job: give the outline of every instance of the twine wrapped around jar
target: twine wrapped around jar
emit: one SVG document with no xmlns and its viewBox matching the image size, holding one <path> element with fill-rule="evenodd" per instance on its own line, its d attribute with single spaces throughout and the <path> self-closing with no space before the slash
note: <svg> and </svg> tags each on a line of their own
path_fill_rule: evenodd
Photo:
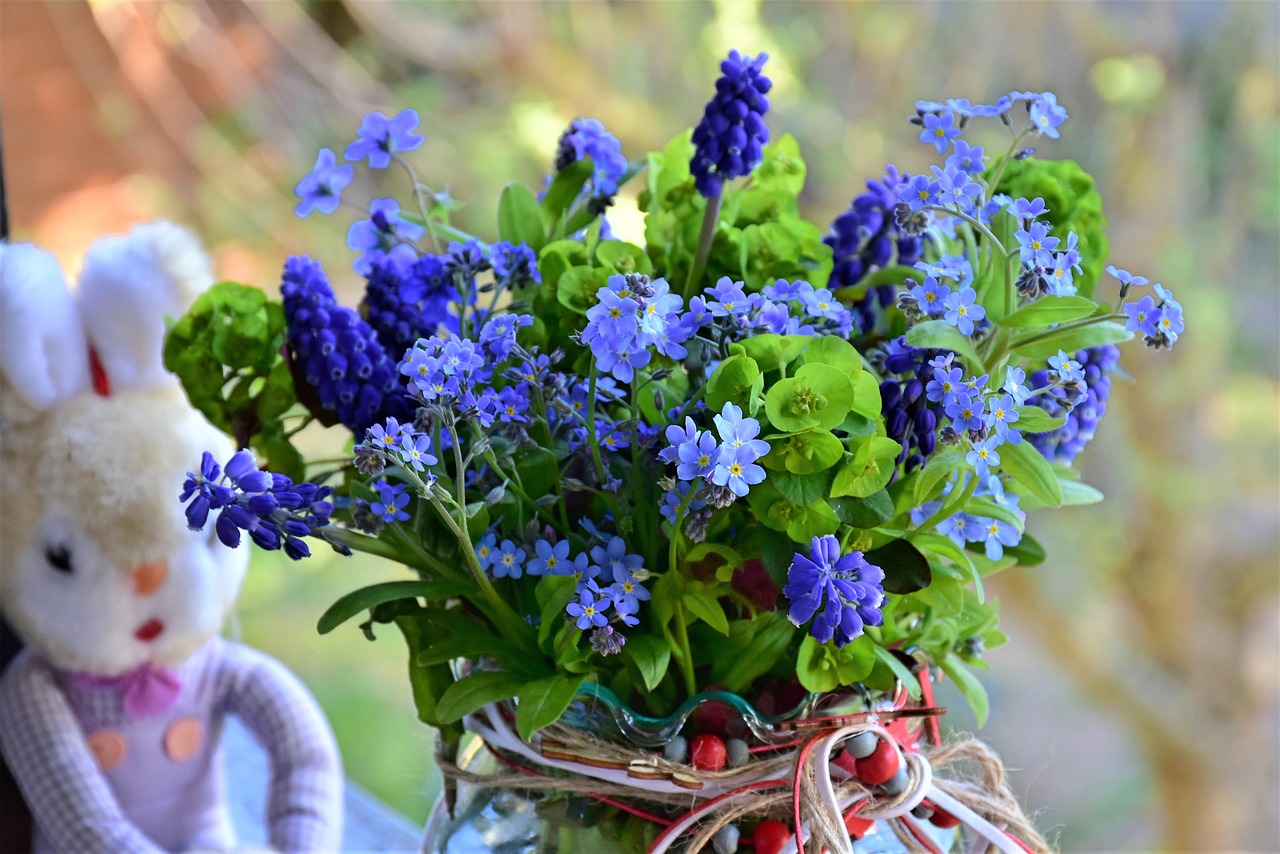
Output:
<svg viewBox="0 0 1280 854">
<path fill-rule="evenodd" d="M 478 775 L 437 750 L 437 761 L 448 783 L 464 782 L 485 789 L 536 790 L 579 793 L 664 826 L 649 854 L 667 853 L 678 839 L 687 838 L 685 852 L 703 851 L 722 827 L 744 819 L 786 821 L 796 832 L 782 852 L 853 852 L 846 818 L 887 821 L 909 851 L 937 851 L 913 822 L 911 811 L 925 801 L 962 821 L 998 851 L 1017 854 L 1052 850 L 1010 791 L 1000 759 L 990 748 L 972 737 L 959 737 L 918 752 L 899 752 L 906 764 L 907 782 L 895 795 L 868 784 L 831 762 L 850 737 L 867 731 L 901 749 L 899 741 L 882 725 L 902 717 L 921 717 L 941 710 L 909 709 L 794 721 L 797 740 L 761 750 L 761 757 L 741 767 L 710 771 L 671 761 L 658 754 L 606 740 L 582 729 L 557 723 L 537 733 L 528 744 L 519 739 L 502 707 L 490 705 L 464 720 L 468 729 L 480 736 L 487 748 L 510 772 Z"/>
</svg>

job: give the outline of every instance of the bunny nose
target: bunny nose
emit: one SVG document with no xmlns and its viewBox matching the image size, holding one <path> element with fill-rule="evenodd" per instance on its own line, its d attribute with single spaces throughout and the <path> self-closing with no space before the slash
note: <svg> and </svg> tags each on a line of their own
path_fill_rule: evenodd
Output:
<svg viewBox="0 0 1280 854">
<path fill-rule="evenodd" d="M 142 564 L 135 568 L 131 574 L 134 589 L 137 594 L 146 596 L 154 592 L 163 582 L 167 576 L 169 569 L 166 561 L 154 561 Z"/>
</svg>

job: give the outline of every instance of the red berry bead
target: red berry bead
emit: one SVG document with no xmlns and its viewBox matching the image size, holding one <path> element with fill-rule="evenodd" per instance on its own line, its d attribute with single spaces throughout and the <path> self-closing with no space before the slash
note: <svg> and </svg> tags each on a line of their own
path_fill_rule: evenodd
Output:
<svg viewBox="0 0 1280 854">
<path fill-rule="evenodd" d="M 756 854 L 779 854 L 792 835 L 788 826 L 781 822 L 773 820 L 766 820 L 757 825 L 753 833 L 752 839 Z"/>
<path fill-rule="evenodd" d="M 855 760 L 856 775 L 865 783 L 872 785 L 879 785 L 887 782 L 892 779 L 897 772 L 901 761 L 896 746 L 888 740 L 881 740 L 872 754 L 866 758 Z"/>
<path fill-rule="evenodd" d="M 954 816 L 938 807 L 934 806 L 934 811 L 928 820 L 935 826 L 944 829 L 948 829 L 956 827 L 960 824 L 960 820 Z"/>
<path fill-rule="evenodd" d="M 856 758 L 846 749 L 840 749 L 831 760 L 832 764 L 842 769 L 852 775 L 857 775 L 856 766 Z"/>
<path fill-rule="evenodd" d="M 719 771 L 723 769 L 727 760 L 727 751 L 725 743 L 719 736 L 704 734 L 694 739 L 691 746 L 691 761 L 694 767 L 703 771 Z"/>
</svg>

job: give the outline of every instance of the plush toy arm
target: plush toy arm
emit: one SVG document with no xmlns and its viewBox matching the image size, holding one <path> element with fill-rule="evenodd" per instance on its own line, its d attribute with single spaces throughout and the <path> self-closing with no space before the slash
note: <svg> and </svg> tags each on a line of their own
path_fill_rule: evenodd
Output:
<svg viewBox="0 0 1280 854">
<path fill-rule="evenodd" d="M 340 848 L 343 811 L 343 782 L 341 764 L 333 734 L 313 698 L 301 682 L 278 661 L 246 647 L 225 643 L 227 657 L 224 675 L 226 711 L 239 716 L 270 755 L 272 772 L 267 808 L 269 844 L 280 851 L 336 851 Z"/>
<path fill-rule="evenodd" d="M 161 850 L 128 820 L 100 772 L 79 725 L 52 674 L 27 653 L 14 660 L 0 681 L 0 747 L 31 809 L 37 825 L 56 850 L 94 854 L 164 854 Z"/>
</svg>

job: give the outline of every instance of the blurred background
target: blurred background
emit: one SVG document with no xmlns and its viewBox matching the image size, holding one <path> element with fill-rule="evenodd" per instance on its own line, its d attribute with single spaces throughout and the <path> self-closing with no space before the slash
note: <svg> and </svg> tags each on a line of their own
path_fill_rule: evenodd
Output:
<svg viewBox="0 0 1280 854">
<path fill-rule="evenodd" d="M 491 238 L 498 191 L 510 179 L 536 184 L 548 170 L 558 134 L 575 115 L 600 118 L 636 160 L 697 120 L 727 49 L 771 53 L 773 133 L 794 133 L 810 166 L 805 213 L 824 226 L 890 161 L 911 172 L 933 160 L 906 121 L 919 98 L 986 101 L 1012 89 L 1054 90 L 1072 115 L 1059 141 L 1039 140 L 1040 156 L 1075 158 L 1097 177 L 1106 205 L 1114 263 L 1168 284 L 1187 308 L 1188 332 L 1171 354 L 1126 347 L 1121 365 L 1139 381 L 1117 383 L 1098 437 L 1080 460 L 1086 479 L 1108 493 L 1105 504 L 1032 515 L 1031 528 L 1050 551 L 1044 566 L 993 579 L 1012 644 L 989 654 L 992 719 L 981 735 L 1001 750 L 1016 789 L 1066 850 L 1280 851 L 1280 200 L 1280 5 L 1273 2 L 1091 3 L 649 3 L 131 2 L 6 2 L 0 4 L 0 80 L 7 187 L 15 238 L 36 240 L 56 251 L 72 272 L 91 238 L 158 215 L 188 223 L 208 241 L 220 276 L 275 289 L 284 256 L 303 251 L 349 271 L 343 217 L 295 219 L 292 189 L 323 145 L 341 152 L 365 112 L 413 107 L 422 114 L 427 143 L 413 158 L 427 182 L 465 202 L 457 222 Z M 244 640 L 277 656 L 307 680 L 330 715 L 352 778 L 413 819 L 422 821 L 439 788 L 430 760 L 435 738 L 413 716 L 402 643 L 391 627 L 369 644 L 351 624 L 321 638 L 315 620 L 337 595 L 375 581 L 405 577 L 395 565 L 322 556 L 297 564 L 259 553 L 245 585 L 236 629 Z M 642 241 L 633 196 L 624 196 L 610 218 L 620 236 Z M 376 186 L 363 171 L 356 196 L 403 195 L 404 186 Z M 359 299 L 353 275 L 334 277 L 349 305 Z M 315 447 L 339 446 L 340 436 L 316 434 Z M 959 711 L 949 719 L 962 730 L 974 724 Z"/>
</svg>

